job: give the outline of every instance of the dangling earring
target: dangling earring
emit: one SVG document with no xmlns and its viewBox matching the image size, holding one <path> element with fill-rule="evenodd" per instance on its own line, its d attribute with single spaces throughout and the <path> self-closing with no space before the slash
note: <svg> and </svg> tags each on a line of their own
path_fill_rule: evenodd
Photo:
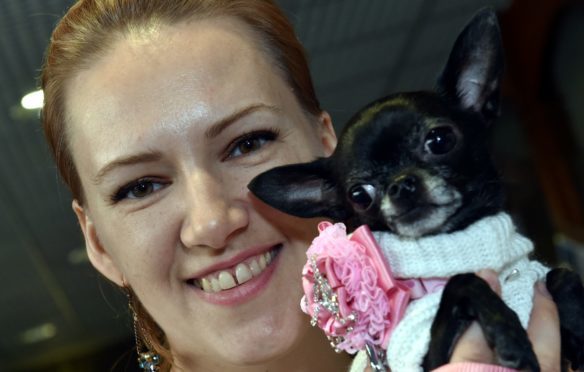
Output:
<svg viewBox="0 0 584 372">
<path fill-rule="evenodd" d="M 132 304 L 132 292 L 128 286 L 124 285 L 124 290 L 128 299 L 128 303 L 132 314 L 133 327 L 138 358 L 137 358 L 139 366 L 144 372 L 159 372 L 160 356 L 156 353 L 149 350 L 143 351 L 143 345 L 148 349 L 151 347 L 145 339 L 145 345 L 142 344 L 141 339 L 138 334 L 139 325 L 138 316 Z M 142 334 L 145 334 L 143 328 L 140 328 Z"/>
</svg>

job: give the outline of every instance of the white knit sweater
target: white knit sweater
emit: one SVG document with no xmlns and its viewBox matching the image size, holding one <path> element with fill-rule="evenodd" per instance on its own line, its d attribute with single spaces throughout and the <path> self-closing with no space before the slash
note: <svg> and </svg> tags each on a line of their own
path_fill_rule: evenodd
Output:
<svg viewBox="0 0 584 372">
<path fill-rule="evenodd" d="M 500 214 L 482 219 L 462 231 L 417 239 L 405 239 L 386 232 L 372 232 L 387 258 L 395 277 L 404 279 L 419 278 L 449 277 L 461 273 L 477 272 L 482 269 L 493 269 L 499 274 L 502 290 L 502 298 L 508 306 L 516 312 L 523 327 L 527 328 L 532 306 L 534 282 L 544 278 L 549 269 L 535 261 L 530 261 L 527 256 L 533 249 L 533 244 L 517 232 L 509 214 Z M 388 364 L 393 372 L 409 372 L 422 371 L 420 366 L 429 346 L 431 325 L 440 301 L 442 289 L 413 301 L 409 304 L 404 317 L 393 331 L 387 353 Z M 362 371 L 366 362 L 362 351 L 357 357 L 351 368 L 351 372 Z"/>
</svg>

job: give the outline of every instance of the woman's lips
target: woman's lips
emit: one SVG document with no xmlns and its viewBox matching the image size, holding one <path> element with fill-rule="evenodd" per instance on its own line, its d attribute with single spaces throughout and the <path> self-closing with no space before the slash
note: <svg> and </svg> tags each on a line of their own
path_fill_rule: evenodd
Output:
<svg viewBox="0 0 584 372">
<path fill-rule="evenodd" d="M 277 253 L 278 246 L 275 247 L 269 251 L 251 257 L 231 268 L 214 272 L 201 278 L 192 279 L 190 283 L 208 293 L 215 293 L 223 290 L 227 290 L 245 283 L 253 278 L 258 276 L 265 270 Z"/>
<path fill-rule="evenodd" d="M 213 303 L 223 305 L 235 305 L 246 301 L 259 292 L 266 286 L 277 264 L 279 254 L 282 248 L 281 244 L 273 246 L 270 250 L 248 258 L 229 268 L 216 271 L 199 278 L 190 279 L 187 282 L 191 288 L 195 289 L 195 293 L 207 301 Z"/>
</svg>

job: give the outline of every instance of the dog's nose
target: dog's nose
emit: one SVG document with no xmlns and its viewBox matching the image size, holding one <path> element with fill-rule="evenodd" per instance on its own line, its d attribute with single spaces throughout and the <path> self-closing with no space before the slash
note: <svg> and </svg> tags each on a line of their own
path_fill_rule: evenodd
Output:
<svg viewBox="0 0 584 372">
<path fill-rule="evenodd" d="M 419 180 L 417 176 L 411 175 L 404 175 L 399 177 L 389 186 L 388 193 L 389 197 L 393 199 L 398 199 L 404 197 L 411 196 L 415 194 L 419 187 Z"/>
</svg>

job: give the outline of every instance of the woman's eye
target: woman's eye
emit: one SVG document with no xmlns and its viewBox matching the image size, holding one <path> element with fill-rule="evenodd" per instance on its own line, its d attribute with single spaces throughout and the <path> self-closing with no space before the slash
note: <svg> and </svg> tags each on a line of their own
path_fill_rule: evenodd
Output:
<svg viewBox="0 0 584 372">
<path fill-rule="evenodd" d="M 115 203 L 124 199 L 140 199 L 146 197 L 151 194 L 161 189 L 164 185 L 163 183 L 152 180 L 146 179 L 141 179 L 123 187 L 114 194 L 112 199 Z"/>
<path fill-rule="evenodd" d="M 266 142 L 264 139 L 260 138 L 253 138 L 251 139 L 247 139 L 240 142 L 234 150 L 234 155 L 236 156 L 248 153 L 258 149 Z"/>
<path fill-rule="evenodd" d="M 266 131 L 251 132 L 253 133 L 246 134 L 239 138 L 234 141 L 230 146 L 227 153 L 227 158 L 232 158 L 242 156 L 258 150 L 264 146 L 267 142 L 274 141 L 277 137 L 279 133 L 275 130 L 264 130 Z"/>
</svg>

